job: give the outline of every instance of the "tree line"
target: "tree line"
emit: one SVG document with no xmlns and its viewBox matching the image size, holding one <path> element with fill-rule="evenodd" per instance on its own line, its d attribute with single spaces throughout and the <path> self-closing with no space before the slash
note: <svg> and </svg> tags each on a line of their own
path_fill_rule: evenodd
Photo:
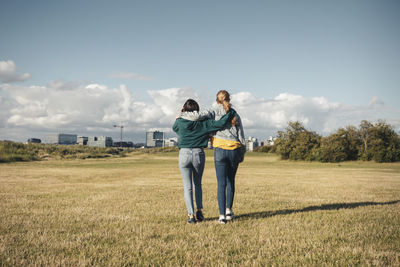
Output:
<svg viewBox="0 0 400 267">
<path fill-rule="evenodd" d="M 98 158 L 102 158 L 114 156 L 124 156 L 127 151 L 116 148 L 91 147 L 79 145 L 64 145 L 42 144 L 29 143 L 27 144 L 9 141 L 0 141 L 0 163 L 4 163 L 22 161 L 32 161 L 46 159 L 75 159 Z"/>
<path fill-rule="evenodd" d="M 44 144 L 30 143 L 26 144 L 9 141 L 0 141 L 0 163 L 5 163 L 23 161 L 35 161 L 47 159 L 83 159 L 96 158 L 119 157 L 124 157 L 129 153 L 146 153 L 150 154 L 175 152 L 179 151 L 177 147 L 151 148 L 140 149 L 132 148 L 127 148 L 123 149 L 115 147 L 98 147 L 78 145 L 66 145 Z"/>
<path fill-rule="evenodd" d="M 344 128 L 340 128 L 335 132 L 328 136 L 322 136 L 313 131 L 307 129 L 299 122 L 289 122 L 285 131 L 279 131 L 273 146 L 265 147 L 261 147 L 258 151 L 269 152 L 275 152 L 280 155 L 282 159 L 330 162 L 340 162 L 350 160 L 373 160 L 377 162 L 391 162 L 400 161 L 400 138 L 392 126 L 382 121 L 380 121 L 374 124 L 363 119 L 358 127 L 352 126 L 348 126 Z"/>
</svg>

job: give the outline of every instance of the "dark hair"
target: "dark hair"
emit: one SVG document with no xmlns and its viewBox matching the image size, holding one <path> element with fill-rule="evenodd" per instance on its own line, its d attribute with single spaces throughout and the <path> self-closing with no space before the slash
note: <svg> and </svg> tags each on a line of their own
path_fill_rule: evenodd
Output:
<svg viewBox="0 0 400 267">
<path fill-rule="evenodd" d="M 182 112 L 183 110 L 183 112 L 187 111 L 185 112 L 199 111 L 199 107 L 198 103 L 194 100 L 192 99 L 188 99 L 183 106 Z"/>
</svg>

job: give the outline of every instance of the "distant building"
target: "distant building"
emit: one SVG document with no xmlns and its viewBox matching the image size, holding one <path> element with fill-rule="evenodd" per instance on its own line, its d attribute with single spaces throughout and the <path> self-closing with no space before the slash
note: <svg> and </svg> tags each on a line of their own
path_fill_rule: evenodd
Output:
<svg viewBox="0 0 400 267">
<path fill-rule="evenodd" d="M 29 138 L 27 141 L 27 143 L 41 143 L 41 139 L 35 138 Z"/>
<path fill-rule="evenodd" d="M 164 140 L 165 134 L 164 132 L 156 131 L 149 131 L 151 132 L 146 132 L 146 147 L 164 147 Z"/>
<path fill-rule="evenodd" d="M 81 145 L 87 145 L 88 141 L 88 137 L 82 136 L 78 136 L 77 141 L 78 144 Z"/>
<path fill-rule="evenodd" d="M 165 146 L 168 147 L 172 147 L 177 146 L 178 142 L 178 138 L 176 137 L 173 138 L 165 139 Z"/>
<path fill-rule="evenodd" d="M 89 146 L 104 147 L 112 147 L 113 145 L 113 141 L 111 137 L 107 137 L 103 136 L 98 137 L 94 136 L 95 137 L 88 137 L 87 145 Z"/>
<path fill-rule="evenodd" d="M 246 150 L 250 151 L 254 151 L 255 148 L 258 147 L 258 142 L 257 138 L 249 136 L 245 141 L 246 141 Z"/>
<path fill-rule="evenodd" d="M 276 140 L 276 137 L 274 137 L 270 136 L 269 138 L 265 139 L 263 143 L 262 144 L 263 146 L 267 146 L 274 145 L 274 141 Z"/>
<path fill-rule="evenodd" d="M 71 134 L 46 134 L 45 139 L 46 143 L 49 144 L 55 144 L 68 145 L 72 145 L 77 143 L 77 135 Z"/>
</svg>

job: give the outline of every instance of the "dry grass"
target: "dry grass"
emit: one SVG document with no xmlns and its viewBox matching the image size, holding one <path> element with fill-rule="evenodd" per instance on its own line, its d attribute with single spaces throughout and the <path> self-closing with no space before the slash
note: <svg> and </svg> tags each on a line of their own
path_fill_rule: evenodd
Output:
<svg viewBox="0 0 400 267">
<path fill-rule="evenodd" d="M 266 154 L 248 154 L 237 175 L 237 189 L 234 209 L 237 216 L 235 222 L 225 225 L 217 225 L 216 181 L 212 155 L 208 152 L 206 168 L 203 180 L 205 213 L 208 221 L 195 225 L 187 225 L 181 179 L 177 165 L 177 152 L 162 154 L 133 154 L 125 158 L 53 161 L 0 164 L 0 265 L 147 265 L 316 265 L 385 265 L 400 266 L 400 163 L 380 164 L 369 162 L 349 162 L 337 164 L 280 161 L 274 156 Z"/>
</svg>

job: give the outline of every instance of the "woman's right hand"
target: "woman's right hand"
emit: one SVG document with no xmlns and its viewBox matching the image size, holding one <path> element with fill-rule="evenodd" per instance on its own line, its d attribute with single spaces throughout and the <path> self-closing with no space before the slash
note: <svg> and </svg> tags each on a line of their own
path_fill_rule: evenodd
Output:
<svg viewBox="0 0 400 267">
<path fill-rule="evenodd" d="M 234 117 L 231 121 L 232 126 L 238 126 L 239 122 L 238 124 L 237 118 L 235 115 Z"/>
<path fill-rule="evenodd" d="M 176 119 L 180 118 L 181 114 L 182 113 L 184 109 L 183 108 L 179 111 L 181 112 L 176 116 Z"/>
</svg>

